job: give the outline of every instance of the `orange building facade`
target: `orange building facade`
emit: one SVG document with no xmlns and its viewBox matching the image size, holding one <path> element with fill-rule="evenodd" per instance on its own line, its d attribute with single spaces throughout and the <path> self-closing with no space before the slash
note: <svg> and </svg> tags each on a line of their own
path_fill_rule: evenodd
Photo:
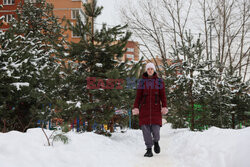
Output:
<svg viewBox="0 0 250 167">
<path fill-rule="evenodd" d="M 129 40 L 125 48 L 126 50 L 127 48 L 127 50 L 123 56 L 122 59 L 122 61 L 125 61 L 126 57 L 128 60 L 139 61 L 139 46 L 138 42 L 130 41 Z"/>
<path fill-rule="evenodd" d="M 2 30 L 7 30 L 9 27 L 8 23 L 12 18 L 16 17 L 16 12 L 15 12 L 17 8 L 20 3 L 23 3 L 24 0 L 0 0 L 0 6 L 2 5 L 2 7 L 0 7 L 0 14 L 0 18 L 4 16 L 3 23 L 3 24 L 0 28 Z"/>
<path fill-rule="evenodd" d="M 53 11 L 56 17 L 60 18 L 58 19 L 63 19 L 65 16 L 65 19 L 69 20 L 73 24 L 77 23 L 76 22 L 77 15 L 83 16 L 83 12 L 84 12 L 83 8 L 83 4 L 82 0 L 46 0 L 46 2 L 53 4 L 54 8 Z M 9 26 L 8 27 L 8 22 L 14 17 L 16 16 L 15 11 L 20 3 L 24 3 L 25 1 L 29 1 L 34 3 L 37 1 L 35 0 L 0 0 L 0 5 L 4 5 L 3 6 L 0 10 L 0 17 L 5 15 L 4 24 L 0 29 L 5 30 L 7 30 Z M 133 41 L 129 41 L 124 49 L 127 49 L 126 53 L 118 60 L 123 61 L 125 61 L 126 57 L 128 60 L 138 61 L 139 59 L 139 46 L 138 42 Z M 67 30 L 64 35 L 66 36 L 66 40 L 69 42 L 76 42 L 76 43 L 80 41 L 80 37 L 79 37 L 69 30 Z M 67 23 L 62 23 L 65 24 Z"/>
<path fill-rule="evenodd" d="M 83 4 L 81 0 L 47 0 L 45 1 L 54 5 L 54 11 L 53 11 L 56 16 L 61 19 L 64 17 L 69 20 L 73 24 L 75 24 L 77 15 L 81 14 L 83 12 L 82 5 Z M 3 15 L 4 16 L 3 23 L 4 23 L 0 28 L 2 30 L 7 30 L 9 27 L 8 23 L 12 18 L 16 16 L 16 12 L 15 12 L 19 4 L 27 1 L 35 3 L 37 1 L 35 0 L 0 0 L 0 5 L 2 5 L 2 9 L 0 6 L 0 19 Z M 81 39 L 78 37 L 69 30 L 63 34 L 67 37 L 67 41 L 77 42 Z"/>
<path fill-rule="evenodd" d="M 61 19 L 63 19 L 64 16 L 66 20 L 67 19 L 70 20 L 71 23 L 74 24 L 76 23 L 77 14 L 78 15 L 82 16 L 81 15 L 83 12 L 83 2 L 80 0 L 47 0 L 45 1 L 54 5 L 54 9 L 53 11 L 56 16 Z M 67 30 L 64 35 L 67 37 L 67 41 L 72 42 L 78 42 L 80 41 L 80 37 L 79 37 L 71 32 L 73 31 Z"/>
<path fill-rule="evenodd" d="M 124 62 L 125 62 L 126 58 L 127 59 L 130 61 L 139 61 L 139 46 L 138 42 L 132 41 L 128 41 L 124 49 L 125 50 L 127 51 L 123 54 L 123 56 L 119 58 L 118 59 L 119 61 Z M 115 56 L 115 59 L 117 59 L 117 58 Z"/>
</svg>

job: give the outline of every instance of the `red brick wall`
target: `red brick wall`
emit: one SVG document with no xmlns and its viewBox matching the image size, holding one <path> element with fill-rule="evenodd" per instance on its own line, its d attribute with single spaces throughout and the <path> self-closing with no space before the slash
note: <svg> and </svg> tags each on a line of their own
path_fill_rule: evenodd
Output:
<svg viewBox="0 0 250 167">
<path fill-rule="evenodd" d="M 15 18 L 16 15 L 15 10 L 16 10 L 18 5 L 25 0 L 15 0 L 15 4 L 11 5 L 4 5 L 3 4 L 3 1 L 5 0 L 0 0 L 0 5 L 2 5 L 3 5 L 3 7 L 3 8 L 0 9 L 0 17 L 8 14 L 13 14 Z M 6 29 L 9 27 L 7 26 L 9 25 L 5 24 L 1 27 L 0 28 L 1 29 Z"/>
<path fill-rule="evenodd" d="M 127 51 L 124 55 L 124 59 L 122 60 L 125 60 L 127 54 L 129 54 L 134 55 L 134 59 L 132 60 L 137 61 L 139 60 L 139 51 L 138 42 L 130 41 L 129 40 L 125 48 L 129 48 L 127 49 L 132 48 L 135 50 L 132 52 L 128 50 Z M 129 58 L 127 59 L 131 60 L 131 58 Z"/>
</svg>

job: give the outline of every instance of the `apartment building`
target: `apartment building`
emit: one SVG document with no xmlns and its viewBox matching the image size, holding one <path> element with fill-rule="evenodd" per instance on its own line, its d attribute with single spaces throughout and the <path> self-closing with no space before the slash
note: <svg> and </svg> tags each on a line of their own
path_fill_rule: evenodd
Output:
<svg viewBox="0 0 250 167">
<path fill-rule="evenodd" d="M 16 16 L 16 12 L 15 12 L 17 8 L 20 3 L 23 3 L 24 0 L 0 0 L 0 6 L 2 5 L 2 7 L 0 7 L 0 19 L 2 17 L 4 17 L 3 22 L 4 23 L 0 28 L 2 30 L 7 30 L 9 27 L 8 22 L 9 24 L 10 20 Z"/>
<path fill-rule="evenodd" d="M 127 50 L 123 56 L 122 59 L 122 61 L 125 61 L 126 57 L 128 60 L 139 61 L 139 46 L 138 42 L 132 41 L 128 41 L 127 45 L 126 45 L 125 49 L 127 49 Z"/>
<path fill-rule="evenodd" d="M 64 18 L 70 20 L 71 23 L 74 24 L 76 23 L 76 19 L 79 14 L 81 17 L 84 11 L 83 8 L 83 2 L 82 0 L 46 0 L 46 2 L 53 4 L 54 8 L 54 13 L 57 17 L 61 19 Z M 35 0 L 0 0 L 0 6 L 2 3 L 3 7 L 0 10 L 0 17 L 5 15 L 4 24 L 0 29 L 4 29 L 5 30 L 9 28 L 8 22 L 14 17 L 16 16 L 15 11 L 20 3 L 23 3 L 27 1 L 35 3 L 37 1 Z M 123 61 L 125 61 L 126 57 L 128 60 L 138 61 L 139 59 L 139 46 L 138 42 L 133 41 L 129 41 L 124 49 L 127 49 L 127 52 L 118 60 Z M 78 42 L 80 41 L 80 37 L 79 37 L 72 32 L 73 31 L 67 30 L 64 35 L 68 38 L 66 38 L 68 42 Z M 83 1 L 85 2 L 88 0 Z"/>
<path fill-rule="evenodd" d="M 80 0 L 46 0 L 46 2 L 51 3 L 54 5 L 54 14 L 61 19 L 64 17 L 72 22 L 72 24 L 75 24 L 77 15 L 79 15 L 82 11 L 83 13 L 82 6 L 82 1 Z M 8 23 L 12 18 L 16 16 L 16 12 L 15 12 L 19 4 L 22 3 L 27 2 L 27 1 L 35 3 L 37 1 L 35 0 L 0 0 L 0 5 L 2 5 L 2 8 L 0 8 L 0 17 L 4 16 L 3 26 L 0 27 L 0 29 L 5 30 L 7 30 L 9 26 Z M 80 38 L 78 37 L 69 30 L 63 35 L 66 35 L 68 41 L 77 42 L 78 42 Z"/>
<path fill-rule="evenodd" d="M 76 20 L 77 16 L 82 14 L 83 12 L 83 4 L 82 0 L 45 0 L 49 3 L 53 4 L 54 6 L 54 13 L 57 17 L 61 19 L 64 17 L 69 20 L 70 20 L 71 23 L 74 24 L 76 23 Z M 79 42 L 80 38 L 71 31 L 70 30 L 66 31 L 64 35 L 68 36 L 67 37 L 67 41 L 72 42 Z"/>
<path fill-rule="evenodd" d="M 126 51 L 123 55 L 123 56 L 119 58 L 119 61 L 124 62 L 127 58 L 130 61 L 139 61 L 139 46 L 138 42 L 132 41 L 128 41 L 128 42 L 124 49 L 126 49 Z"/>
</svg>

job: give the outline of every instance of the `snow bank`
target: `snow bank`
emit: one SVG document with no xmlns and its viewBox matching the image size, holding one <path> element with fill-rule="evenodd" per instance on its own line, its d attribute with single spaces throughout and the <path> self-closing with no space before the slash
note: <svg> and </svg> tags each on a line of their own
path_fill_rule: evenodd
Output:
<svg viewBox="0 0 250 167">
<path fill-rule="evenodd" d="M 174 160 L 175 164 L 174 166 L 179 167 L 183 166 L 188 167 L 245 167 L 249 167 L 250 165 L 249 154 L 250 156 L 250 141 L 249 143 L 250 135 L 250 128 L 240 129 L 242 130 L 222 129 L 213 127 L 208 130 L 203 132 L 191 132 L 187 130 L 183 129 L 177 130 L 172 130 L 172 132 L 166 133 L 164 134 L 164 138 L 169 140 L 165 142 L 167 143 L 166 152 L 166 156 Z"/>
<path fill-rule="evenodd" d="M 19 166 L 32 167 L 59 167 L 77 166 L 86 167 L 111 167 L 115 166 L 122 167 L 164 167 L 162 166 L 172 167 L 250 167 L 250 161 L 249 157 L 250 153 L 250 128 L 240 129 L 242 130 L 222 129 L 213 127 L 206 131 L 202 132 L 191 132 L 187 129 L 172 130 L 169 123 L 161 128 L 161 140 L 160 138 L 161 153 L 149 158 L 142 157 L 145 152 L 145 148 L 141 130 L 129 130 L 125 133 L 114 133 L 111 138 L 99 135 L 89 132 L 78 134 L 72 132 L 66 133 L 70 140 L 69 144 L 65 145 L 59 142 L 55 142 L 53 147 L 46 146 L 46 140 L 40 128 L 36 128 L 30 129 L 25 133 L 14 131 L 7 133 L 0 133 L 0 167 L 15 167 Z M 47 130 L 47 134 L 52 132 Z"/>
</svg>

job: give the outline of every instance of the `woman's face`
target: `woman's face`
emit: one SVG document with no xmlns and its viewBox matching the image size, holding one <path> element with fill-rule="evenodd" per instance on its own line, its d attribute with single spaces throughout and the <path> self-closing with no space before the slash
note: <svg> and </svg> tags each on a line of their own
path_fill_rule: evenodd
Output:
<svg viewBox="0 0 250 167">
<path fill-rule="evenodd" d="M 150 76 L 152 76 L 154 73 L 154 69 L 152 68 L 148 68 L 147 70 L 147 74 Z"/>
</svg>

